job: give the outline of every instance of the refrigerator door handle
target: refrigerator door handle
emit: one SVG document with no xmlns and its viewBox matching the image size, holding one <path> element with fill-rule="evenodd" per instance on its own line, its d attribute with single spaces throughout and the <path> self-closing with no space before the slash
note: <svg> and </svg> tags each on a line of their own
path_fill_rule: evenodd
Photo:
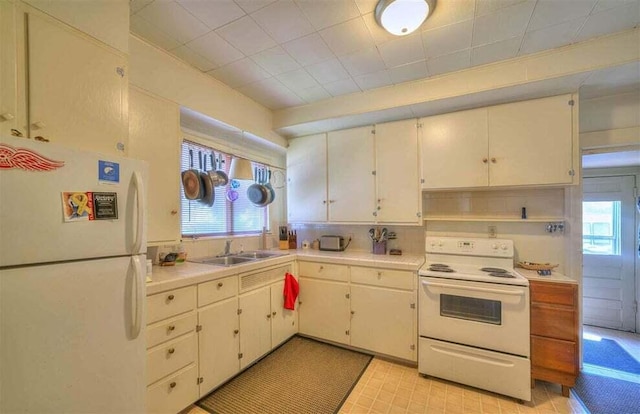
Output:
<svg viewBox="0 0 640 414">
<path fill-rule="evenodd" d="M 141 264 L 139 256 L 132 256 L 135 282 L 135 292 L 132 296 L 132 307 L 131 307 L 133 315 L 132 322 L 132 335 L 133 339 L 137 338 L 141 332 L 142 324 L 142 319 L 144 300 L 144 292 L 145 276 L 141 270 Z"/>
<path fill-rule="evenodd" d="M 140 172 L 135 171 L 133 177 L 133 184 L 136 191 L 137 209 L 136 235 L 132 246 L 134 254 L 140 253 L 140 249 L 142 244 L 145 214 L 146 209 L 144 193 L 144 184 Z"/>
</svg>

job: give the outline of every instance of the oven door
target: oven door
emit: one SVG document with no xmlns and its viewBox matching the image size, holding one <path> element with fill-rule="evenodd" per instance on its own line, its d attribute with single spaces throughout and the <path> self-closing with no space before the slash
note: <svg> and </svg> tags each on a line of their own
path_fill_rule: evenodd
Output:
<svg viewBox="0 0 640 414">
<path fill-rule="evenodd" d="M 419 330 L 420 336 L 528 357 L 530 353 L 529 289 L 525 286 L 506 285 L 427 277 L 420 277 L 419 312 Z"/>
</svg>

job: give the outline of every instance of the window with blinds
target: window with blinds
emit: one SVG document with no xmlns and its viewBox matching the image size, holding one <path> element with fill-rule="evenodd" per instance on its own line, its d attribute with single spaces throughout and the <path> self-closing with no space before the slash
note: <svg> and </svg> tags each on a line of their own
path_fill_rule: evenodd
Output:
<svg viewBox="0 0 640 414">
<path fill-rule="evenodd" d="M 213 206 L 210 207 L 198 200 L 188 200 L 181 189 L 181 228 L 183 237 L 249 234 L 252 233 L 261 232 L 263 227 L 268 227 L 268 207 L 257 207 L 247 198 L 246 189 L 255 182 L 251 180 L 230 180 L 226 186 L 214 187 L 215 193 Z M 181 172 L 192 168 L 200 170 L 223 169 L 228 175 L 231 158 L 229 154 L 190 141 L 184 140 L 182 144 L 181 165 Z M 252 161 L 252 166 L 261 165 Z M 190 150 L 194 156 L 190 158 Z"/>
</svg>

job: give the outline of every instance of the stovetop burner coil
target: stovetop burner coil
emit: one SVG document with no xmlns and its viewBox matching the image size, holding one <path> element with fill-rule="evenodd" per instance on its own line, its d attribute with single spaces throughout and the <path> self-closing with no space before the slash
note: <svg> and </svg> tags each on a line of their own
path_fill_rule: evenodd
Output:
<svg viewBox="0 0 640 414">
<path fill-rule="evenodd" d="M 429 269 L 430 271 L 441 272 L 450 273 L 454 273 L 455 271 L 456 270 L 449 268 L 451 267 L 446 267 L 430 266 Z"/>
<path fill-rule="evenodd" d="M 479 270 L 490 273 L 508 273 L 508 271 L 504 269 L 500 268 L 486 267 L 484 267 Z"/>
</svg>

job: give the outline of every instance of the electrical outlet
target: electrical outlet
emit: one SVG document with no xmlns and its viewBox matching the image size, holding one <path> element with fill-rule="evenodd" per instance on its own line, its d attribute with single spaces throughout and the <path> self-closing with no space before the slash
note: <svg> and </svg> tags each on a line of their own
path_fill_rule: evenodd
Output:
<svg viewBox="0 0 640 414">
<path fill-rule="evenodd" d="M 488 237 L 491 238 L 496 238 L 497 236 L 497 227 L 492 225 L 493 226 L 488 226 Z"/>
</svg>

